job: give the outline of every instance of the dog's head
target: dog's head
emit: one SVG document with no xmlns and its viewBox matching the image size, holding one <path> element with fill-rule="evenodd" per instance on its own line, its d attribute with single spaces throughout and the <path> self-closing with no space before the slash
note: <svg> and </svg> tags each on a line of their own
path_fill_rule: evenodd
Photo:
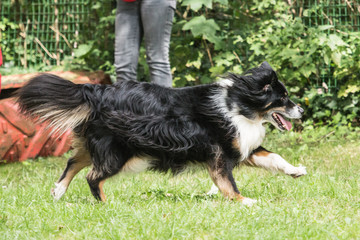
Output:
<svg viewBox="0 0 360 240">
<path fill-rule="evenodd" d="M 227 102 L 228 108 L 233 112 L 234 108 L 242 115 L 252 120 L 259 119 L 262 121 L 271 123 L 280 130 L 290 130 L 292 126 L 290 122 L 285 118 L 294 119 L 301 118 L 304 110 L 289 99 L 288 92 L 283 83 L 278 80 L 276 73 L 267 62 L 263 62 L 260 67 L 251 69 L 242 76 L 233 74 L 229 74 L 222 84 L 228 89 L 228 97 L 229 101 Z"/>
</svg>

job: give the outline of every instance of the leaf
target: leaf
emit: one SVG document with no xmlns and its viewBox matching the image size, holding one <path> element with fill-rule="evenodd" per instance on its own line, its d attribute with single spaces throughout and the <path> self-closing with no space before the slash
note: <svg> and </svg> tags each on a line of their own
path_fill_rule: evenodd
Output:
<svg viewBox="0 0 360 240">
<path fill-rule="evenodd" d="M 215 35 L 216 31 L 221 29 L 220 28 L 217 24 L 216 24 L 214 20 L 212 19 L 207 20 L 204 16 L 198 16 L 193 18 L 183 26 L 182 30 L 191 30 L 191 31 L 195 38 L 196 37 L 201 36 L 205 34 L 209 36 L 214 35 Z"/>
<path fill-rule="evenodd" d="M 331 58 L 336 65 L 339 66 L 341 65 L 341 58 L 342 56 L 340 52 L 336 51 L 331 53 Z"/>
<path fill-rule="evenodd" d="M 345 43 L 338 35 L 334 34 L 330 34 L 329 37 L 329 41 L 333 43 L 334 45 L 339 46 L 347 46 L 349 45 Z"/>
<path fill-rule="evenodd" d="M 196 80 L 192 75 L 188 74 L 186 75 L 185 76 L 186 80 L 189 81 L 195 81 Z"/>
<path fill-rule="evenodd" d="M 323 45 L 328 39 L 326 34 L 320 34 L 318 37 L 319 41 L 319 45 Z"/>
<path fill-rule="evenodd" d="M 308 61 L 308 58 L 304 57 L 299 57 L 298 55 L 294 55 L 290 58 L 292 59 L 292 63 L 295 68 L 297 68 L 301 66 Z"/>
<path fill-rule="evenodd" d="M 258 56 L 263 54 L 262 48 L 263 44 L 259 43 L 255 43 L 251 45 L 250 50 L 253 50 L 254 51 L 254 55 Z"/>
<path fill-rule="evenodd" d="M 239 35 L 238 35 L 235 37 L 234 38 L 233 44 L 235 44 L 239 42 L 243 42 L 245 40 Z"/>
<path fill-rule="evenodd" d="M 330 101 L 327 105 L 327 107 L 329 107 L 331 109 L 336 109 L 337 105 L 337 102 L 334 100 Z"/>
<path fill-rule="evenodd" d="M 206 84 L 211 83 L 213 79 L 209 77 L 205 76 L 202 76 L 200 79 L 201 83 Z"/>
<path fill-rule="evenodd" d="M 326 65 L 329 65 L 330 63 L 331 52 L 329 51 L 324 51 L 324 61 Z"/>
<path fill-rule="evenodd" d="M 198 69 L 200 69 L 202 61 L 201 62 L 203 55 L 200 51 L 198 54 L 198 56 L 197 60 L 193 61 L 188 60 L 186 64 L 186 67 L 190 67 L 193 66 Z"/>
<path fill-rule="evenodd" d="M 90 52 L 92 48 L 92 43 L 91 45 L 87 44 L 80 44 L 77 49 L 74 49 L 74 53 L 75 57 L 79 57 L 77 58 L 84 56 Z"/>
<path fill-rule="evenodd" d="M 212 0 L 184 0 L 182 4 L 182 6 L 190 6 L 191 10 L 195 11 L 195 12 L 199 10 L 202 6 L 203 5 L 208 8 L 212 9 Z"/>
<path fill-rule="evenodd" d="M 93 9 L 97 9 L 101 8 L 101 3 L 100 2 L 96 2 L 91 8 Z"/>
<path fill-rule="evenodd" d="M 299 50 L 298 49 L 284 48 L 279 55 L 283 57 L 283 59 L 288 59 L 293 57 L 294 56 L 298 55 Z"/>
<path fill-rule="evenodd" d="M 305 9 L 303 13 L 304 18 L 305 17 L 307 17 L 311 14 L 309 14 L 309 9 Z"/>
<path fill-rule="evenodd" d="M 208 70 L 212 73 L 211 76 L 214 77 L 215 77 L 224 73 L 225 67 L 223 66 L 216 66 L 212 67 Z"/>
<path fill-rule="evenodd" d="M 193 18 L 183 26 L 182 30 L 191 30 L 192 33 L 194 37 L 198 37 L 201 36 L 208 40 L 209 41 L 215 44 L 215 49 L 218 50 L 222 48 L 223 47 L 222 38 L 216 36 L 216 31 L 221 29 L 220 28 L 216 22 L 212 19 L 207 19 L 203 16 L 199 16 Z"/>
<path fill-rule="evenodd" d="M 311 74 L 316 72 L 316 68 L 315 65 L 307 65 L 299 69 L 299 70 L 301 73 L 302 74 L 307 78 L 309 78 L 309 77 Z"/>
<path fill-rule="evenodd" d="M 294 87 L 292 87 L 289 89 L 291 93 L 296 93 L 300 91 L 300 87 L 296 86 Z"/>
<path fill-rule="evenodd" d="M 346 97 L 351 93 L 353 93 L 360 92 L 360 86 L 354 85 L 348 85 L 346 89 L 341 91 L 338 93 L 338 97 Z"/>
<path fill-rule="evenodd" d="M 336 48 L 336 44 L 332 41 L 327 41 L 326 45 L 327 43 L 327 46 L 332 50 L 330 51 L 334 51 Z"/>
<path fill-rule="evenodd" d="M 204 37 L 206 39 L 211 42 L 215 44 L 215 50 L 219 50 L 222 49 L 224 44 L 223 45 L 222 38 L 219 37 L 214 35 L 209 35 L 205 34 Z"/>
<path fill-rule="evenodd" d="M 330 29 L 334 27 L 333 25 L 322 25 L 318 27 L 319 31 L 320 29 L 321 31 Z"/>
</svg>

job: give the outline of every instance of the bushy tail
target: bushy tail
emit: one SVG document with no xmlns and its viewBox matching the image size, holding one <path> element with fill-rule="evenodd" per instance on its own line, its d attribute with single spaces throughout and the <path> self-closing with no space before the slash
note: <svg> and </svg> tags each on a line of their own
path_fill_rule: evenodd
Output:
<svg viewBox="0 0 360 240">
<path fill-rule="evenodd" d="M 70 81 L 61 78 L 51 74 L 42 74 L 32 79 L 23 87 L 16 92 L 17 102 L 22 113 L 35 117 L 41 122 L 49 122 L 49 127 L 53 127 L 54 131 L 58 131 L 60 135 L 69 129 L 73 129 L 84 121 L 89 118 L 91 112 L 82 89 L 83 85 L 79 84 L 75 84 Z"/>
</svg>

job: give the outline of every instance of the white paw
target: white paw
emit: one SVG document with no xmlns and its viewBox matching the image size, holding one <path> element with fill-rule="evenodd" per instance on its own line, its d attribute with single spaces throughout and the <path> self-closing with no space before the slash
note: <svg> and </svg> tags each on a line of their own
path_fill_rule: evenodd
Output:
<svg viewBox="0 0 360 240">
<path fill-rule="evenodd" d="M 249 198 L 244 197 L 242 200 L 242 204 L 244 204 L 246 206 L 250 207 L 254 205 L 256 202 L 257 204 L 257 200 Z"/>
<path fill-rule="evenodd" d="M 56 188 L 51 189 L 51 193 L 55 200 L 59 200 L 65 193 L 67 189 L 67 187 L 66 187 L 60 183 L 55 183 Z"/>
<path fill-rule="evenodd" d="M 286 174 L 292 176 L 293 178 L 297 178 L 307 174 L 306 167 L 301 165 L 298 167 L 294 167 L 287 169 Z"/>
<path fill-rule="evenodd" d="M 215 184 L 213 184 L 210 190 L 207 194 L 208 195 L 214 195 L 218 194 L 219 190 Z"/>
</svg>

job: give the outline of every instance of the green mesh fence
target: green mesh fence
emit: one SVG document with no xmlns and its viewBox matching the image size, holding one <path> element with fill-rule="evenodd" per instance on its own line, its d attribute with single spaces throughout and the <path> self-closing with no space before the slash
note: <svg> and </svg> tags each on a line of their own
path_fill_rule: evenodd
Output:
<svg viewBox="0 0 360 240">
<path fill-rule="evenodd" d="M 305 0 L 301 1 L 294 1 L 293 4 L 295 12 L 294 15 L 300 17 L 305 25 L 310 26 L 331 25 L 335 26 L 335 29 L 356 32 L 360 32 L 360 1 L 350 0 L 327 0 L 323 1 L 317 0 Z M 316 79 L 311 79 L 311 82 L 318 87 L 322 87 L 322 83 L 326 83 L 329 88 L 335 90 L 338 88 L 336 79 L 333 75 L 333 67 L 330 65 L 323 65 L 321 73 L 321 77 Z M 332 30 L 328 30 L 329 33 L 334 32 L 334 27 Z"/>
<path fill-rule="evenodd" d="M 75 48 L 80 44 L 80 41 L 85 39 L 92 40 L 91 31 L 96 31 L 96 20 L 91 12 L 91 0 L 36 0 L 32 1 L 24 0 L 0 0 L 0 24 L 7 24 L 6 29 L 1 35 L 0 41 L 4 51 L 10 51 L 11 59 L 4 59 L 6 64 L 14 66 L 20 66 L 25 68 L 37 65 L 61 65 L 61 61 L 67 57 L 71 57 Z M 308 26 L 333 25 L 338 29 L 346 29 L 352 31 L 360 32 L 360 0 L 327 0 L 323 1 L 317 0 L 294 0 L 286 2 L 291 3 L 294 8 L 294 15 L 302 17 L 303 22 Z M 320 79 L 312 79 L 314 85 L 321 86 L 324 81 L 330 89 L 337 89 L 337 82 L 333 75 L 333 67 L 324 65 L 322 71 Z M 103 0 L 95 2 L 102 2 L 102 8 L 107 8 L 103 3 L 109 3 L 113 0 Z M 12 25 L 8 23 L 17 23 Z"/>
<path fill-rule="evenodd" d="M 11 0 L 0 0 L 0 7 L 1 11 L 0 19 L 3 24 L 7 24 L 6 29 L 1 35 L 1 44 L 4 52 L 11 47 L 13 54 L 12 59 L 4 59 L 8 64 L 9 62 L 14 66 L 21 66 L 25 68 L 34 65 L 42 64 L 49 65 L 60 65 L 62 60 L 67 56 L 71 56 L 73 49 L 77 47 L 78 43 L 79 35 L 85 33 L 89 24 L 89 19 L 90 7 L 89 0 L 78 0 L 74 1 L 60 0 L 17 1 Z M 16 22 L 16 25 L 9 25 Z"/>
</svg>

